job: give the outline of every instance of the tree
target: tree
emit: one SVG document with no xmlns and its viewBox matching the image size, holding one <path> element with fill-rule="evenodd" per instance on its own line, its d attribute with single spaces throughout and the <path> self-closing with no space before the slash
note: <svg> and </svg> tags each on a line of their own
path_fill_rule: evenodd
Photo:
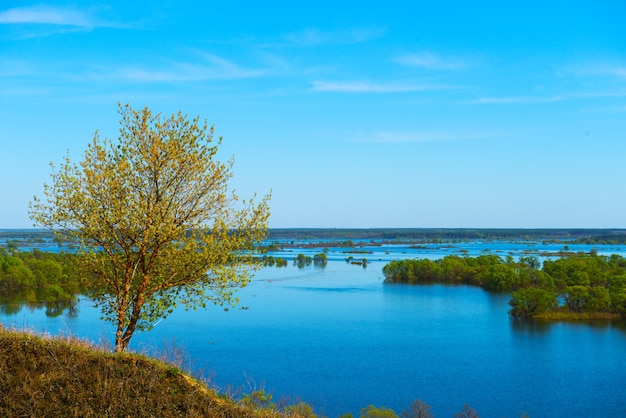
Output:
<svg viewBox="0 0 626 418">
<path fill-rule="evenodd" d="M 589 292 L 587 286 L 578 285 L 573 286 L 568 286 L 564 295 L 565 303 L 569 309 L 573 312 L 582 312 L 586 307 L 588 300 L 589 296 Z"/>
<path fill-rule="evenodd" d="M 398 418 L 398 415 L 392 410 L 386 407 L 382 407 L 378 408 L 372 405 L 368 405 L 368 406 L 360 410 L 360 418 Z"/>
<path fill-rule="evenodd" d="M 80 251 L 79 268 L 89 280 L 89 295 L 102 310 L 104 318 L 116 324 L 115 352 L 125 351 L 134 332 L 151 329 L 156 321 L 165 318 L 178 303 L 188 307 L 205 307 L 207 303 L 235 305 L 234 289 L 247 285 L 251 272 L 257 267 L 252 252 L 255 244 L 266 236 L 269 213 L 267 195 L 256 204 L 253 199 L 240 201 L 234 192 L 228 189 L 228 181 L 232 176 L 233 159 L 224 164 L 215 158 L 222 140 L 213 141 L 213 128 L 179 112 L 167 118 L 154 114 L 147 108 L 139 110 L 119 105 L 120 125 L 118 141 L 102 140 L 97 132 L 78 165 L 71 162 L 68 154 L 57 171 L 53 164 L 52 183 L 44 185 L 45 201 L 35 197 L 30 206 L 30 215 L 37 225 L 54 230 L 59 238 L 78 243 Z"/>
<path fill-rule="evenodd" d="M 472 408 L 467 404 L 465 404 L 463 408 L 457 413 L 453 416 L 456 418 L 480 418 L 480 416 L 478 412 Z"/>
<path fill-rule="evenodd" d="M 314 264 L 319 266 L 323 266 L 327 265 L 328 259 L 326 254 L 324 253 L 317 253 L 319 254 L 315 254 L 313 258 L 313 262 Z"/>
<path fill-rule="evenodd" d="M 431 407 L 423 401 L 417 398 L 408 408 L 401 413 L 401 418 L 434 418 L 430 411 Z"/>
<path fill-rule="evenodd" d="M 605 312 L 609 310 L 611 302 L 610 294 L 608 289 L 604 287 L 598 286 L 594 286 L 589 289 L 587 302 L 586 309 L 592 312 Z"/>
<path fill-rule="evenodd" d="M 299 253 L 294 260 L 294 264 L 299 268 L 304 268 L 302 267 L 309 266 L 312 262 L 312 257 L 308 256 L 303 255 L 305 254 Z"/>
<path fill-rule="evenodd" d="M 512 298 L 509 302 L 511 309 L 509 312 L 512 316 L 524 318 L 532 318 L 547 311 L 554 309 L 558 306 L 557 298 L 557 294 L 549 290 L 533 287 L 529 287 L 512 292 Z"/>
<path fill-rule="evenodd" d="M 483 283 L 484 287 L 489 290 L 498 291 L 511 290 L 518 282 L 518 276 L 515 271 L 514 267 L 510 264 L 496 264 L 488 267 L 485 271 L 480 273 L 479 281 Z"/>
</svg>

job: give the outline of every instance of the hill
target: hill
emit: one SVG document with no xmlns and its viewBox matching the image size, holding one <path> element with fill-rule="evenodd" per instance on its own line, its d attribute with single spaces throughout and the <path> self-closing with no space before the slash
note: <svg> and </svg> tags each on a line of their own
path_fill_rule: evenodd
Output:
<svg viewBox="0 0 626 418">
<path fill-rule="evenodd" d="M 218 394 L 203 383 L 189 376 L 176 367 L 139 354 L 112 354 L 93 346 L 86 342 L 72 338 L 52 338 L 6 329 L 0 325 L 0 416 L 121 417 L 278 417 L 286 416 L 271 409 L 254 409 L 238 404 L 229 397 Z"/>
</svg>

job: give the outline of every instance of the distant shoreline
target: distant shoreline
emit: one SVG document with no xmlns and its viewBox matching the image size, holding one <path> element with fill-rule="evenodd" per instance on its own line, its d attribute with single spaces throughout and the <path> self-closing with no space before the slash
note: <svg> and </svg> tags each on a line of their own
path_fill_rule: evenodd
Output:
<svg viewBox="0 0 626 418">
<path fill-rule="evenodd" d="M 603 240 L 611 240 L 626 241 L 626 229 L 616 228 L 599 229 L 595 228 L 586 229 L 578 228 L 533 229 L 513 228 L 366 228 L 362 229 L 356 228 L 270 228 L 267 240 L 278 239 L 367 239 L 390 240 L 431 240 L 435 239 L 444 240 L 572 240 L 583 240 L 593 238 Z"/>
<path fill-rule="evenodd" d="M 512 228 L 269 228 L 267 240 L 286 240 L 290 239 L 299 240 L 350 240 L 354 239 L 389 240 L 504 240 L 585 240 L 591 239 L 602 240 L 614 240 L 620 242 L 626 242 L 626 229 L 622 228 Z M 0 239 L 49 237 L 53 237 L 53 233 L 47 229 L 27 228 L 0 228 Z"/>
</svg>

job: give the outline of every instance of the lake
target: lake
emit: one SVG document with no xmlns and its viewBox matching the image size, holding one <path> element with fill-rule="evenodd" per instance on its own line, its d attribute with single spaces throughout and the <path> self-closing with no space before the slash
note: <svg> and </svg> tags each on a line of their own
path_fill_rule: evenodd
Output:
<svg viewBox="0 0 626 418">
<path fill-rule="evenodd" d="M 538 251 L 559 251 L 564 245 L 493 242 L 427 246 L 419 248 L 397 245 L 364 248 L 372 254 L 347 254 L 339 247 L 328 251 L 329 264 L 324 268 L 310 266 L 300 269 L 290 263 L 286 268 L 269 267 L 259 271 L 250 285 L 239 292 L 240 308 L 227 311 L 216 307 L 195 311 L 176 310 L 170 317 L 158 323 L 152 331 L 134 336 L 130 348 L 141 351 L 176 344 L 187 352 L 196 371 L 202 371 L 222 390 L 243 388 L 244 392 L 263 387 L 273 392 L 275 399 L 290 395 L 311 404 L 316 411 L 331 417 L 350 411 L 358 416 L 358 410 L 370 404 L 392 408 L 399 413 L 418 397 L 430 405 L 435 416 L 452 417 L 466 402 L 484 417 L 519 417 L 523 411 L 531 417 L 583 416 L 588 417 L 626 416 L 626 328 L 623 324 L 543 323 L 515 320 L 507 316 L 509 295 L 489 293 L 475 287 L 434 285 L 416 286 L 383 284 L 382 266 L 391 259 L 419 257 L 437 258 L 460 252 L 475 255 L 487 252 L 516 256 L 531 249 Z M 24 308 L 14 314 L 0 313 L 0 323 L 52 333 L 67 332 L 96 341 L 113 338 L 113 327 L 99 320 L 99 312 L 86 300 L 81 300 L 77 316 L 45 317 L 44 310 Z M 295 249 L 270 254 L 291 259 L 298 253 L 312 255 L 321 249 Z M 344 262 L 347 255 L 369 259 L 366 268 Z M 617 253 L 624 256 L 625 248 L 595 246 L 600 254 Z M 588 251 L 590 247 L 571 245 L 573 251 Z"/>
</svg>

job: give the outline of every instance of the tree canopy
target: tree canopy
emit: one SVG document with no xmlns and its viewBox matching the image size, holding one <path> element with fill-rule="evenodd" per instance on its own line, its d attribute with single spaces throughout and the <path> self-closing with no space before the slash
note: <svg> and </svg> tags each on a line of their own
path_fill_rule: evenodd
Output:
<svg viewBox="0 0 626 418">
<path fill-rule="evenodd" d="M 209 303 L 235 305 L 234 289 L 247 285 L 251 272 L 259 265 L 253 261 L 253 246 L 266 236 L 269 213 L 269 194 L 259 200 L 240 200 L 227 183 L 232 176 L 233 158 L 224 164 L 216 158 L 221 139 L 214 141 L 214 128 L 196 118 L 190 119 L 180 112 L 169 117 L 153 114 L 149 108 L 135 110 L 129 105 L 119 105 L 120 127 L 118 140 L 101 139 L 97 131 L 79 164 L 71 163 L 68 153 L 58 170 L 53 165 L 52 182 L 44 185 L 45 200 L 35 197 L 30 207 L 30 215 L 36 224 L 55 231 L 59 238 L 77 242 L 80 250 L 79 269 L 87 278 L 89 296 L 101 307 L 104 318 L 116 323 L 115 351 L 125 351 L 134 331 L 151 329 L 155 322 L 167 316 L 177 304 L 195 308 Z"/>
<path fill-rule="evenodd" d="M 593 254 L 578 254 L 552 260 L 546 259 L 542 265 L 537 257 L 523 256 L 516 261 L 511 256 L 504 259 L 495 255 L 481 255 L 477 257 L 465 257 L 450 255 L 438 260 L 422 259 L 393 260 L 383 267 L 386 283 L 405 283 L 409 284 L 434 283 L 466 284 L 479 286 L 491 291 L 511 291 L 510 314 L 514 317 L 548 319 L 601 319 L 626 317 L 626 259 L 618 255 L 602 256 Z"/>
</svg>

